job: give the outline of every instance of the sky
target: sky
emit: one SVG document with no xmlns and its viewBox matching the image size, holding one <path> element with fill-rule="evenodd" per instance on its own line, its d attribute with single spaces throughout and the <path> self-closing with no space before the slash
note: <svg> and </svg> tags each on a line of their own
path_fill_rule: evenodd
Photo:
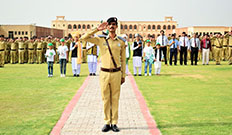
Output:
<svg viewBox="0 0 232 135">
<path fill-rule="evenodd" d="M 32 24 L 36 23 L 36 25 L 41 26 L 51 27 L 51 21 L 56 19 L 56 16 L 65 16 L 65 20 L 91 20 L 95 21 L 106 20 L 110 17 L 116 17 L 122 21 L 163 21 L 165 16 L 173 16 L 175 21 L 178 23 L 178 27 L 197 26 L 232 26 L 232 0 L 0 0 L 1 5 L 0 12 L 0 24 Z"/>
</svg>

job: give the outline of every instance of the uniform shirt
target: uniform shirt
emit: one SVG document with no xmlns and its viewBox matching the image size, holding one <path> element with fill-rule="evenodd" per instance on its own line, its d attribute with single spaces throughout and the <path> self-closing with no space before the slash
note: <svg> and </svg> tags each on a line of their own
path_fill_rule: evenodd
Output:
<svg viewBox="0 0 232 135">
<path fill-rule="evenodd" d="M 62 46 L 63 45 L 59 46 L 57 51 L 59 55 L 59 59 L 66 59 L 67 58 L 67 54 L 66 54 L 68 50 L 68 47 L 66 45 Z"/>
<path fill-rule="evenodd" d="M 168 43 L 168 38 L 164 35 L 163 37 L 162 35 L 158 37 L 156 41 L 156 44 L 158 44 L 159 42 L 160 46 L 166 46 Z"/>
<path fill-rule="evenodd" d="M 191 50 L 192 46 L 193 48 L 198 47 L 198 50 L 202 49 L 201 48 L 201 46 L 199 38 L 191 38 L 190 41 L 190 45 L 188 49 Z"/>
<path fill-rule="evenodd" d="M 179 42 L 179 46 L 184 47 L 185 47 L 189 48 L 190 44 L 188 37 L 180 37 Z"/>
<path fill-rule="evenodd" d="M 47 62 L 54 62 L 54 57 L 56 54 L 54 50 L 54 49 L 49 50 L 51 49 L 47 49 L 45 56 L 47 57 Z"/>
<path fill-rule="evenodd" d="M 217 38 L 216 37 L 215 42 L 216 47 L 222 47 L 223 42 L 222 38 Z"/>
<path fill-rule="evenodd" d="M 230 34 L 229 39 L 229 45 L 232 46 L 232 36 Z"/>
<path fill-rule="evenodd" d="M 88 50 L 93 47 L 94 47 L 95 44 L 89 43 L 91 42 L 86 42 L 86 49 Z M 97 54 L 95 55 L 99 56 L 99 46 L 97 46 Z"/>
<path fill-rule="evenodd" d="M 143 53 L 145 54 L 145 58 L 146 60 L 153 59 L 154 59 L 154 50 L 152 46 L 147 47 L 149 46 L 145 46 L 144 50 L 143 48 Z"/>
<path fill-rule="evenodd" d="M 177 39 L 174 39 L 175 43 L 170 46 L 170 49 L 173 49 L 174 47 L 174 49 L 178 47 L 179 45 L 179 43 Z M 169 42 L 169 46 L 173 41 L 173 40 L 172 38 Z"/>
<path fill-rule="evenodd" d="M 93 43 L 94 44 L 98 45 L 100 50 L 101 56 L 102 68 L 112 69 L 116 68 L 115 67 L 111 58 L 107 44 L 105 39 L 107 39 L 112 52 L 113 57 L 116 63 L 118 68 L 121 67 L 122 78 L 125 78 L 126 74 L 125 75 L 126 63 L 126 56 L 125 47 L 125 43 L 122 39 L 117 36 L 113 39 L 112 40 L 109 36 L 105 37 L 90 37 L 93 35 L 98 32 L 97 27 L 90 32 L 82 36 L 81 39 L 82 40 Z"/>
</svg>

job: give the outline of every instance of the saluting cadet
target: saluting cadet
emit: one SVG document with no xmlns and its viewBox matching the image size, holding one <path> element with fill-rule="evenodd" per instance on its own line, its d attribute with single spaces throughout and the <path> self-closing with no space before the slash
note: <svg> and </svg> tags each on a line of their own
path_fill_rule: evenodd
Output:
<svg viewBox="0 0 232 135">
<path fill-rule="evenodd" d="M 188 49 L 190 50 L 191 54 L 191 65 L 193 65 L 193 61 L 195 61 L 195 65 L 197 65 L 198 59 L 198 52 L 200 52 L 201 48 L 201 44 L 199 38 L 198 39 L 196 33 L 194 33 L 192 38 L 190 40 L 190 45 Z"/>
<path fill-rule="evenodd" d="M 43 50 L 43 41 L 42 43 L 41 39 L 38 39 L 36 42 L 37 46 L 36 50 L 37 58 L 37 64 L 42 64 L 42 59 L 43 59 L 42 55 L 43 51 L 42 48 Z"/>
<path fill-rule="evenodd" d="M 161 53 L 162 53 L 164 57 L 165 65 L 167 65 L 167 52 L 168 38 L 164 35 L 164 31 L 162 30 L 160 31 L 161 35 L 157 38 L 156 43 L 160 43 L 160 47 Z"/>
<path fill-rule="evenodd" d="M 206 34 L 204 37 L 203 41 L 202 39 L 201 42 L 202 56 L 202 64 L 205 65 L 205 64 L 208 65 L 209 63 L 209 53 L 211 50 L 211 43 L 208 35 Z"/>
<path fill-rule="evenodd" d="M 78 36 L 73 37 L 75 38 L 75 41 L 71 42 L 70 45 L 70 51 L 72 51 L 71 53 L 71 57 L 72 67 L 73 77 L 79 77 L 80 75 L 81 63 L 78 63 L 78 56 L 83 54 L 78 54 L 81 53 L 82 53 L 82 46 L 79 40 Z"/>
<path fill-rule="evenodd" d="M 18 47 L 19 51 L 19 62 L 20 64 L 24 64 L 24 57 L 25 49 L 25 45 L 22 38 L 21 37 L 18 41 L 18 43 L 19 49 Z"/>
<path fill-rule="evenodd" d="M 111 128 L 114 132 L 118 132 L 119 130 L 117 126 L 118 120 L 118 109 L 119 105 L 120 89 L 121 84 L 125 82 L 125 78 L 126 74 L 125 73 L 126 63 L 125 42 L 124 38 L 120 37 L 116 35 L 116 30 L 118 26 L 117 19 L 118 18 L 113 17 L 106 20 L 108 21 L 101 24 L 97 28 L 83 36 L 82 35 L 82 40 L 84 40 L 88 42 L 90 42 L 99 46 L 101 55 L 101 63 L 102 61 L 100 76 L 100 82 L 102 94 L 103 103 L 104 107 L 104 118 L 105 124 L 103 128 L 102 127 L 102 132 L 106 132 L 110 130 Z M 99 31 L 106 29 L 106 27 L 109 31 L 109 35 L 108 36 L 96 37 L 92 37 L 93 35 Z"/>
<path fill-rule="evenodd" d="M 177 65 L 177 55 L 179 47 L 179 43 L 175 36 L 177 35 L 173 34 L 172 34 L 171 38 L 173 38 L 169 41 L 170 51 L 170 59 L 169 64 L 172 65 L 172 60 L 174 55 L 174 65 Z"/>
<path fill-rule="evenodd" d="M 34 39 L 30 39 L 30 42 L 28 44 L 28 62 L 29 64 L 33 64 L 34 62 L 34 54 L 35 48 Z"/>
<path fill-rule="evenodd" d="M 184 65 L 187 65 L 187 49 L 188 49 L 190 45 L 189 40 L 185 32 L 182 33 L 182 38 L 181 36 L 179 40 L 180 50 L 180 65 L 183 65 L 183 58 L 184 60 Z M 184 55 L 184 59 L 183 57 Z"/>
<path fill-rule="evenodd" d="M 10 45 L 11 49 L 10 47 L 11 51 L 10 53 L 11 57 L 11 64 L 15 64 L 16 62 L 17 55 L 16 57 L 17 53 L 17 51 L 18 45 L 17 47 L 18 44 L 14 41 L 16 40 L 12 39 L 10 41 L 11 47 Z"/>
<path fill-rule="evenodd" d="M 140 39 L 139 35 L 137 34 L 135 34 L 136 39 L 133 43 L 132 47 L 133 53 L 133 62 L 134 76 L 137 76 L 137 67 L 138 69 L 139 76 L 141 76 L 142 68 L 142 56 L 143 52 L 142 54 L 143 49 L 143 45 L 141 40 Z"/>
</svg>

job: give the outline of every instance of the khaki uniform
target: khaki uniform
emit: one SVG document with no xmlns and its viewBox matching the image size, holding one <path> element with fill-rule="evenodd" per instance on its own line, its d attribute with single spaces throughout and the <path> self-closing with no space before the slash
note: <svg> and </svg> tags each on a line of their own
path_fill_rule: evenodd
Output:
<svg viewBox="0 0 232 135">
<path fill-rule="evenodd" d="M 11 49 L 10 53 L 11 57 L 11 64 L 15 64 L 17 61 L 17 54 L 18 46 L 17 41 L 16 43 L 15 41 L 11 43 Z"/>
<path fill-rule="evenodd" d="M 36 52 L 37 56 L 37 64 L 41 64 L 42 63 L 42 59 L 43 47 L 43 42 L 39 41 L 35 44 L 37 44 Z"/>
<path fill-rule="evenodd" d="M 42 62 L 43 64 L 46 60 L 44 53 L 45 55 L 47 48 L 47 41 L 42 41 Z"/>
<path fill-rule="evenodd" d="M 18 43 L 19 49 L 18 47 L 19 51 L 18 49 L 19 55 L 19 63 L 21 64 L 25 63 L 24 62 L 25 55 L 24 57 L 25 49 L 25 45 L 23 41 L 18 41 Z"/>
<path fill-rule="evenodd" d="M 10 63 L 10 42 L 6 42 L 5 47 L 5 63 Z"/>
<path fill-rule="evenodd" d="M 83 63 L 87 63 L 87 53 L 86 46 L 87 42 L 83 41 L 82 42 L 82 46 L 83 44 L 82 51 L 82 56 L 83 54 L 82 61 Z"/>
<path fill-rule="evenodd" d="M 229 49 L 228 55 L 229 65 L 231 65 L 232 63 L 232 35 L 231 35 L 228 37 L 229 41 L 229 48 L 228 51 Z"/>
<path fill-rule="evenodd" d="M 216 38 L 215 43 L 216 48 L 215 49 L 215 56 L 216 64 L 220 64 L 221 56 L 221 52 L 222 48 L 223 40 L 222 38 Z"/>
<path fill-rule="evenodd" d="M 210 56 L 210 60 L 215 60 L 215 47 L 216 49 L 215 44 L 215 39 L 217 38 L 214 37 L 210 37 L 210 41 L 212 46 L 211 47 Z"/>
<path fill-rule="evenodd" d="M 4 67 L 5 59 L 5 44 L 7 44 L 3 41 L 0 41 L 0 67 Z"/>
<path fill-rule="evenodd" d="M 24 41 L 24 49 L 25 47 L 24 56 L 24 63 L 27 63 L 28 61 L 28 41 Z"/>
<path fill-rule="evenodd" d="M 110 38 L 106 37 L 108 40 L 114 59 L 117 65 L 117 68 L 121 67 L 121 71 L 115 72 L 109 72 L 101 71 L 100 74 L 100 82 L 102 97 L 104 108 L 104 118 L 105 124 L 117 124 L 118 122 L 118 109 L 120 93 L 121 82 L 121 78 L 125 78 L 126 61 L 125 50 L 125 43 L 121 38 L 117 37 L 113 40 Z M 111 69 L 115 69 L 114 65 L 111 58 L 105 39 L 106 38 L 96 37 L 91 38 L 94 34 L 98 32 L 98 31 L 99 30 L 95 29 L 94 30 L 82 36 L 81 40 L 83 40 L 98 45 L 100 50 L 101 56 L 101 66 L 102 68 Z"/>
<path fill-rule="evenodd" d="M 223 39 L 223 45 L 222 49 L 221 53 L 222 51 L 221 57 L 223 61 L 227 60 L 228 58 L 228 37 L 226 34 Z"/>
<path fill-rule="evenodd" d="M 34 62 L 35 46 L 35 43 L 33 42 L 29 42 L 28 45 L 28 62 L 29 64 L 33 64 Z"/>
</svg>

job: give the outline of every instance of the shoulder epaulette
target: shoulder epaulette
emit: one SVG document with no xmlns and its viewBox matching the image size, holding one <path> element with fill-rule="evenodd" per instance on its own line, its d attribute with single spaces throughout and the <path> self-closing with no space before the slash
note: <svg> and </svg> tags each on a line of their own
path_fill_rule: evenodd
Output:
<svg viewBox="0 0 232 135">
<path fill-rule="evenodd" d="M 104 35 L 98 35 L 98 37 L 102 38 L 106 38 L 108 36 Z"/>
<path fill-rule="evenodd" d="M 123 37 L 118 36 L 119 39 L 125 42 L 126 42 L 126 39 L 122 38 Z"/>
</svg>

